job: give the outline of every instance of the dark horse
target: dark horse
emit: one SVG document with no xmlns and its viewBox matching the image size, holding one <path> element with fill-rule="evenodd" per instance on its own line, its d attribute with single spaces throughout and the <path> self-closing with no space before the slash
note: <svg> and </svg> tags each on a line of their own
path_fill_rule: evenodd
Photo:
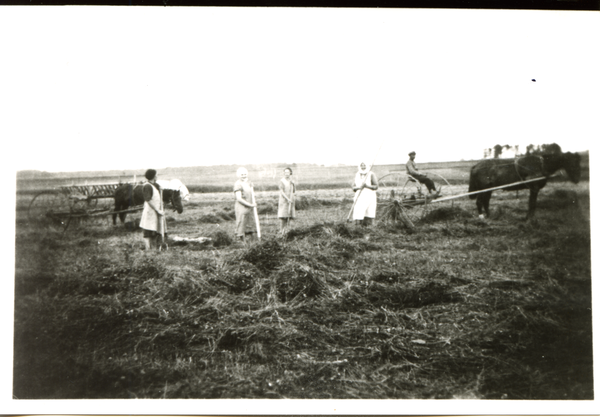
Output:
<svg viewBox="0 0 600 417">
<path fill-rule="evenodd" d="M 579 182 L 581 174 L 579 154 L 567 152 L 568 153 L 541 155 L 526 155 L 512 161 L 507 159 L 491 159 L 483 160 L 472 167 L 470 175 L 469 192 L 478 191 L 535 178 L 545 177 L 541 180 L 505 188 L 507 190 L 530 189 L 528 214 L 526 218 L 531 219 L 534 215 L 538 193 L 546 184 L 548 177 L 560 169 L 564 169 L 572 182 Z M 489 203 L 492 195 L 491 191 L 468 196 L 472 199 L 477 199 L 478 212 L 481 218 L 484 210 L 489 217 Z"/>
<path fill-rule="evenodd" d="M 117 188 L 114 195 L 115 203 L 115 211 L 127 210 L 130 206 L 142 205 L 144 203 L 143 194 L 143 186 L 141 185 L 123 184 Z M 183 205 L 179 190 L 163 189 L 163 202 L 171 204 L 176 211 L 180 214 L 183 212 Z M 118 213 L 119 217 L 122 223 L 124 223 L 127 213 Z M 113 214 L 113 215 L 113 224 L 116 224 L 117 213 Z"/>
</svg>

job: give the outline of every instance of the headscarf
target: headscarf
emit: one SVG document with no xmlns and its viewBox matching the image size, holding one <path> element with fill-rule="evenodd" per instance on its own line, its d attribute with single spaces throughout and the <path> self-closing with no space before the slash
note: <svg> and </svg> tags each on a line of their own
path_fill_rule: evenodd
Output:
<svg viewBox="0 0 600 417">
<path fill-rule="evenodd" d="M 370 171 L 370 167 L 367 163 L 361 162 L 362 163 L 358 164 L 358 173 L 365 174 Z M 363 170 L 360 166 L 364 164 L 365 165 L 365 169 Z"/>
<path fill-rule="evenodd" d="M 371 185 L 370 180 L 370 175 L 366 175 L 370 172 L 370 167 L 367 163 L 361 162 L 358 166 L 358 170 L 355 176 L 355 183 L 358 187 L 364 183 Z M 363 164 L 365 165 L 365 169 L 362 169 L 361 166 Z"/>
</svg>

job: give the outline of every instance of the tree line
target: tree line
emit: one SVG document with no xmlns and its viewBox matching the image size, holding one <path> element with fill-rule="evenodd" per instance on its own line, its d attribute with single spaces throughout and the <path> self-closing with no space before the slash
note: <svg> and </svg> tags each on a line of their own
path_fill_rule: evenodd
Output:
<svg viewBox="0 0 600 417">
<path fill-rule="evenodd" d="M 562 153 L 561 147 L 555 143 L 550 144 L 545 144 L 537 145 L 529 144 L 526 148 L 526 154 L 538 155 L 545 154 L 558 154 Z M 504 151 L 512 150 L 515 152 L 515 156 L 519 154 L 519 145 L 501 145 L 497 144 L 493 147 L 484 149 L 484 158 L 490 158 L 493 154 L 493 158 L 500 158 Z"/>
</svg>

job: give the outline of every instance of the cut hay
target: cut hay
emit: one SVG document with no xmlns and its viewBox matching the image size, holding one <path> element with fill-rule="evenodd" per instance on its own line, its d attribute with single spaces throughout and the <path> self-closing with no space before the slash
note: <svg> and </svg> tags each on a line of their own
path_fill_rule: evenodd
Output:
<svg viewBox="0 0 600 417">
<path fill-rule="evenodd" d="M 474 218 L 474 215 L 470 212 L 458 207 L 441 207 L 430 211 L 425 215 L 421 221 L 424 223 L 432 223 L 440 221 L 455 221 L 466 220 Z"/>
<path fill-rule="evenodd" d="M 286 264 L 275 274 L 274 279 L 275 290 L 280 302 L 290 302 L 300 298 L 314 297 L 320 295 L 326 288 L 326 283 L 322 276 L 322 272 L 316 270 L 307 265 L 294 262 L 290 262 Z"/>
<path fill-rule="evenodd" d="M 225 232 L 221 230 L 217 230 L 210 234 L 210 237 L 213 247 L 218 248 L 220 248 L 228 246 L 232 244 L 233 240 L 230 235 Z"/>
<path fill-rule="evenodd" d="M 295 205 L 296 210 L 304 210 L 315 209 L 334 206 L 339 205 L 345 201 L 334 200 L 332 199 L 324 199 L 307 196 L 300 196 L 296 198 Z"/>
<path fill-rule="evenodd" d="M 415 226 L 413 222 L 410 218 L 407 213 L 408 208 L 401 201 L 397 199 L 391 199 L 385 201 L 380 204 L 380 213 L 381 213 L 379 217 L 382 221 L 386 221 L 401 224 L 411 231 L 415 231 Z"/>
<path fill-rule="evenodd" d="M 560 209 L 573 208 L 575 209 L 579 207 L 579 199 L 575 191 L 562 189 L 557 189 L 549 196 L 545 198 L 538 200 L 537 207 L 540 209 Z"/>
<path fill-rule="evenodd" d="M 320 237 L 328 235 L 333 235 L 334 223 L 321 223 L 319 224 L 314 224 L 310 226 L 302 227 L 295 227 L 288 231 L 285 237 L 287 241 L 309 237 Z"/>
<path fill-rule="evenodd" d="M 460 295 L 452 291 L 450 286 L 435 281 L 431 281 L 426 283 L 409 287 L 395 284 L 389 285 L 383 284 L 376 282 L 370 282 L 365 286 L 356 288 L 355 291 L 370 302 L 374 306 L 396 309 L 418 308 L 433 304 L 449 302 L 456 302 L 462 299 Z"/>
<path fill-rule="evenodd" d="M 207 215 L 203 215 L 198 218 L 197 217 L 197 222 L 201 223 L 216 224 L 220 223 L 223 219 L 222 218 L 212 214 L 205 214 Z"/>
<path fill-rule="evenodd" d="M 231 264 L 227 264 L 216 270 L 214 275 L 209 276 L 209 281 L 218 285 L 224 285 L 227 289 L 229 291 L 235 294 L 238 294 L 249 290 L 255 286 L 257 281 L 262 277 L 261 271 L 254 265 L 248 262 L 242 261 L 237 261 Z"/>
<path fill-rule="evenodd" d="M 358 238 L 363 237 L 366 233 L 364 229 L 356 227 L 347 223 L 339 223 L 325 222 L 305 227 L 299 227 L 289 230 L 286 236 L 286 240 L 290 241 L 309 237 L 313 238 L 317 237 L 334 236 L 339 236 L 347 238 Z"/>
<path fill-rule="evenodd" d="M 308 226 L 291 230 L 287 239 L 277 236 L 277 224 L 264 227 L 262 240 L 242 244 L 235 238 L 232 223 L 216 227 L 195 224 L 201 214 L 233 211 L 221 207 L 186 211 L 168 232 L 185 237 L 209 236 L 212 242 L 162 252 L 142 251 L 141 236 L 132 236 L 120 228 L 93 227 L 72 231 L 71 239 L 19 224 L 15 242 L 15 270 L 13 394 L 20 399 L 87 399 L 92 398 L 267 399 L 520 399 L 591 400 L 595 399 L 593 374 L 591 241 L 589 223 L 570 210 L 546 210 L 537 226 L 511 221 L 522 214 L 506 203 L 503 218 L 480 227 L 475 219 L 440 221 L 422 227 L 419 234 L 398 233 L 404 225 L 381 221 L 368 229 L 344 222 L 314 223 L 314 219 L 339 219 L 349 211 L 339 206 L 309 211 L 295 225 Z M 587 206 L 586 194 L 578 190 L 581 206 Z M 347 188 L 337 194 L 351 195 Z M 556 198 L 570 197 L 561 191 Z"/>
<path fill-rule="evenodd" d="M 259 215 L 268 214 L 276 214 L 277 212 L 277 206 L 271 203 L 266 203 L 264 204 L 259 204 L 257 208 L 257 211 Z"/>
<path fill-rule="evenodd" d="M 265 271 L 269 271 L 273 270 L 279 266 L 282 260 L 283 253 L 282 255 L 283 248 L 279 242 L 273 239 L 269 240 L 263 240 L 245 249 L 241 256 L 241 259 L 254 265 L 261 270 Z"/>
</svg>

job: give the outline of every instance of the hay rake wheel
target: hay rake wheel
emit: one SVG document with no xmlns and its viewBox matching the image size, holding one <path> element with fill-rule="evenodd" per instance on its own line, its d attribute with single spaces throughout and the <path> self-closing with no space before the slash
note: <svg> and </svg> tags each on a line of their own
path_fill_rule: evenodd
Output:
<svg viewBox="0 0 600 417">
<path fill-rule="evenodd" d="M 91 198 L 88 192 L 82 191 L 75 191 L 66 187 L 60 190 L 54 190 L 42 191 L 35 196 L 30 203 L 28 209 L 28 218 L 31 223 L 56 229 L 65 231 L 69 225 L 81 223 L 86 216 L 97 204 L 97 199 Z"/>
<path fill-rule="evenodd" d="M 383 189 L 383 196 L 386 198 L 403 198 L 411 196 L 420 197 L 423 195 L 421 185 L 417 182 L 410 181 L 410 180 L 407 174 L 402 172 L 393 172 L 382 176 L 379 180 L 379 187 Z"/>
<path fill-rule="evenodd" d="M 50 226 L 52 228 L 66 228 L 69 222 L 70 213 L 72 212 L 73 204 L 70 200 L 67 195 L 60 191 L 43 191 L 35 196 L 30 203 L 28 209 L 28 219 L 34 224 Z"/>
</svg>

